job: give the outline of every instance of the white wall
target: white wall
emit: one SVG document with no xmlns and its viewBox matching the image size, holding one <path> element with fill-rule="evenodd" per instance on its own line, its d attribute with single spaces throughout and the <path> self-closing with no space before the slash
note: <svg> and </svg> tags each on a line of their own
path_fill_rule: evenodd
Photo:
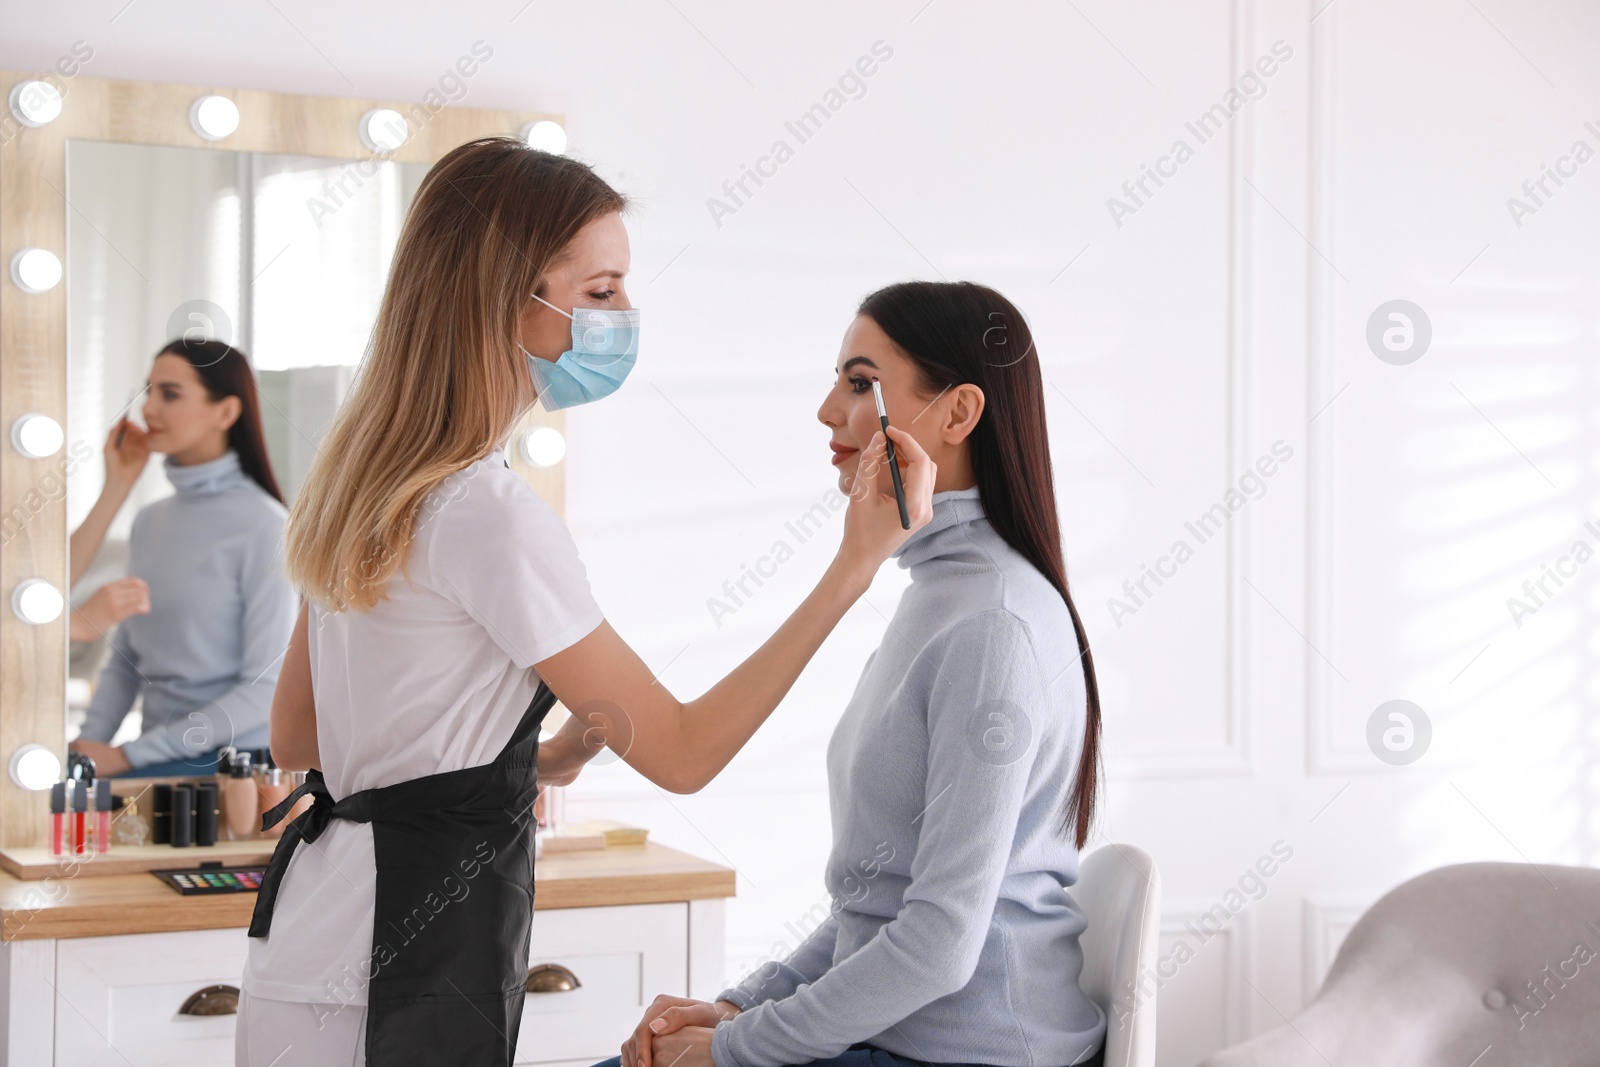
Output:
<svg viewBox="0 0 1600 1067">
<path fill-rule="evenodd" d="M 1596 368 L 1600 162 L 1586 163 L 1518 227 L 1505 202 L 1581 139 L 1600 149 L 1598 10 L 1580 1 L 1193 0 L 1123 4 L 826 3 L 786 9 L 701 0 L 592 6 L 393 3 L 379 21 L 299 0 L 229 10 L 222 24 L 208 5 L 97 3 L 58 10 L 6 0 L 0 63 L 43 67 L 81 37 L 97 48 L 89 74 L 415 99 L 478 38 L 494 47 L 462 103 L 565 111 L 577 153 L 638 198 L 631 293 L 646 315 L 644 358 L 625 391 L 571 415 L 570 519 L 607 614 L 679 695 L 698 694 L 770 633 L 826 564 L 838 529 L 817 537 L 720 628 L 705 606 L 831 485 L 825 431 L 813 418 L 854 303 L 874 286 L 909 277 L 973 278 L 1000 287 L 1030 315 L 1043 354 L 1070 572 L 1101 666 L 1109 760 L 1102 833 L 1154 852 L 1167 883 L 1166 952 L 1194 951 L 1161 990 L 1161 1063 L 1175 1067 L 1279 1022 L 1313 992 L 1348 924 L 1387 888 L 1436 865 L 1479 859 L 1592 864 L 1598 860 L 1593 566 L 1517 627 L 1505 602 L 1580 538 L 1597 547 Z M 794 940 L 783 926 L 823 898 L 826 738 L 904 583 L 892 566 L 834 634 L 770 724 L 717 782 L 696 797 L 666 797 L 621 765 L 594 769 L 573 789 L 573 817 L 616 816 L 649 825 L 655 838 L 737 867 L 739 896 L 730 909 L 730 978 Z M 759 157 L 878 40 L 894 51 L 854 98 L 719 227 L 706 202 Z M 1399 697 L 1425 708 L 1435 736 L 1424 758 L 1405 768 L 1380 763 L 1364 739 L 1374 708 Z M 1418 303 L 1432 322 L 1432 346 L 1407 367 L 1380 362 L 1365 342 L 1367 317 L 1393 298 Z M 1292 453 L 1218 535 L 1202 545 L 1186 528 L 1280 440 Z M 1216 137 L 1203 144 L 1187 128 L 1280 39 L 1292 53 Z M 1215 938 L 1203 942 L 1185 922 L 1212 908 L 1277 841 L 1293 854 Z M 1195 555 L 1119 625 L 1106 603 L 1181 538 Z M 1106 201 L 1183 138 L 1196 151 L 1118 226 Z"/>
</svg>

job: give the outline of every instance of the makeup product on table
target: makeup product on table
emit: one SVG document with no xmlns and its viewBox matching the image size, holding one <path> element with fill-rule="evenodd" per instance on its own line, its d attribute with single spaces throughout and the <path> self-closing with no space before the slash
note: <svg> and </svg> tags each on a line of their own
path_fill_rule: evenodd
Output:
<svg viewBox="0 0 1600 1067">
<path fill-rule="evenodd" d="M 188 847 L 193 845 L 195 800 L 195 789 L 193 785 L 185 784 L 178 784 L 173 786 L 173 794 L 171 814 L 171 843 L 173 847 Z"/>
<path fill-rule="evenodd" d="M 259 800 L 258 819 L 256 825 L 258 832 L 265 837 L 279 837 L 288 823 L 286 819 L 265 830 L 260 830 L 260 817 L 283 801 L 287 797 L 291 790 L 284 771 L 276 766 L 269 766 L 263 773 L 259 789 Z"/>
<path fill-rule="evenodd" d="M 151 786 L 151 844 L 172 844 L 172 815 L 173 785 L 169 783 L 158 783 Z"/>
<path fill-rule="evenodd" d="M 88 793 L 87 784 L 82 778 L 72 781 L 71 852 L 79 854 L 86 852 L 86 819 L 88 803 Z"/>
<path fill-rule="evenodd" d="M 183 895 L 200 895 L 258 890 L 265 871 L 263 867 L 242 867 L 228 868 L 203 865 L 199 868 L 159 870 L 149 872 Z"/>
<path fill-rule="evenodd" d="M 228 826 L 227 783 L 231 774 L 231 766 L 237 750 L 232 746 L 225 746 L 219 750 L 214 782 L 218 797 L 218 839 L 231 840 L 232 836 Z"/>
<path fill-rule="evenodd" d="M 117 845 L 136 847 L 149 843 L 151 832 L 149 817 L 140 810 L 138 797 L 114 793 L 112 798 L 113 838 Z"/>
<path fill-rule="evenodd" d="M 218 791 L 215 782 L 199 782 L 195 788 L 196 817 L 195 822 L 195 845 L 208 846 L 216 844 L 218 837 Z"/>
<path fill-rule="evenodd" d="M 259 802 L 258 791 L 252 772 L 252 761 L 250 751 L 244 750 L 235 753 L 231 762 L 227 780 L 223 783 L 222 802 L 230 839 L 237 840 L 249 839 L 257 836 Z"/>
<path fill-rule="evenodd" d="M 876 408 L 885 437 L 886 455 L 903 529 L 910 529 L 908 512 L 904 489 L 893 443 L 888 434 L 889 422 L 882 393 L 880 381 L 876 378 L 872 378 L 872 387 Z"/>
<path fill-rule="evenodd" d="M 60 856 L 66 851 L 67 817 L 66 806 L 68 781 L 59 781 L 52 785 L 50 793 L 50 817 L 51 855 Z"/>
<path fill-rule="evenodd" d="M 95 815 L 94 832 L 95 852 L 108 852 L 111 838 L 112 792 L 111 780 L 102 778 L 97 780 L 94 785 L 94 797 Z"/>
</svg>

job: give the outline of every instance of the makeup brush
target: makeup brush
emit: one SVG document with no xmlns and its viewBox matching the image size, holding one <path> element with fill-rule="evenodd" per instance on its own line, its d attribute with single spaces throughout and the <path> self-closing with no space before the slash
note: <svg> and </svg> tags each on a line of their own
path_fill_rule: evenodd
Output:
<svg viewBox="0 0 1600 1067">
<path fill-rule="evenodd" d="M 890 468 L 892 481 L 903 529 L 910 530 L 909 518 L 901 475 L 898 468 L 894 446 L 888 435 L 889 423 L 879 380 L 873 377 L 872 388 L 877 411 L 886 440 L 887 461 Z"/>
</svg>

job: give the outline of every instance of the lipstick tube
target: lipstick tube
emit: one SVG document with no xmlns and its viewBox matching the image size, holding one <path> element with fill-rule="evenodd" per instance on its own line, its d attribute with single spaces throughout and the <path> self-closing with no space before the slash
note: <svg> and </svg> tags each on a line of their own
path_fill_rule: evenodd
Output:
<svg viewBox="0 0 1600 1067">
<path fill-rule="evenodd" d="M 95 851 L 102 853 L 108 851 L 111 834 L 112 800 L 112 784 L 109 779 L 102 778 L 96 781 L 94 790 L 95 818 L 94 834 L 95 840 Z"/>
<path fill-rule="evenodd" d="M 88 804 L 88 796 L 87 783 L 82 779 L 75 779 L 72 783 L 72 814 L 71 818 L 72 832 L 72 851 L 77 854 L 86 852 L 86 815 Z"/>
<path fill-rule="evenodd" d="M 50 792 L 51 852 L 52 856 L 61 856 L 65 850 L 67 781 L 60 781 L 53 784 Z"/>
</svg>

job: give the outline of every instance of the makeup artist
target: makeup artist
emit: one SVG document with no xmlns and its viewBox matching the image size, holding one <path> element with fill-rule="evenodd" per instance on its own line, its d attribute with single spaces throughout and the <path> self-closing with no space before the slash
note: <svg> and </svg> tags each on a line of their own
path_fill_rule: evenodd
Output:
<svg viewBox="0 0 1600 1067">
<path fill-rule="evenodd" d="M 552 411 L 604 398 L 620 386 L 637 358 L 639 319 L 623 288 L 630 261 L 622 197 L 583 163 L 494 136 L 457 147 L 428 170 L 403 224 L 368 355 L 292 507 L 286 532 L 288 575 L 304 596 L 272 706 L 271 746 L 281 767 L 311 769 L 303 788 L 314 801 L 284 832 L 256 902 L 236 1030 L 238 1065 L 296 1064 L 510 1065 L 521 1026 L 533 901 L 533 806 L 537 782 L 564 784 L 604 745 L 665 790 L 693 793 L 714 777 L 754 734 L 885 559 L 907 538 L 893 492 L 852 493 L 839 552 L 815 588 L 767 642 L 700 698 L 678 701 L 602 616 L 565 523 L 507 464 L 509 434 L 535 401 Z M 934 464 L 911 436 L 892 428 L 913 532 L 930 518 Z M 557 697 L 574 713 L 553 738 L 540 745 L 538 726 Z M 863 462 L 885 462 L 882 433 L 865 443 Z"/>
<path fill-rule="evenodd" d="M 167 344 L 154 358 L 142 413 L 147 427 L 142 442 L 152 452 L 165 453 L 164 471 L 176 492 L 142 508 L 134 517 L 129 540 L 129 572 L 148 589 L 148 611 L 127 615 L 110 635 L 111 654 L 101 669 L 80 734 L 68 747 L 92 758 L 99 776 L 203 775 L 215 773 L 218 749 L 229 744 L 243 748 L 266 746 L 272 694 L 295 617 L 296 599 L 283 571 L 281 542 L 286 510 L 265 449 L 253 370 L 243 352 L 218 340 L 182 339 Z M 110 744 L 136 698 L 142 696 L 142 726 L 138 738 L 117 747 Z"/>
</svg>

